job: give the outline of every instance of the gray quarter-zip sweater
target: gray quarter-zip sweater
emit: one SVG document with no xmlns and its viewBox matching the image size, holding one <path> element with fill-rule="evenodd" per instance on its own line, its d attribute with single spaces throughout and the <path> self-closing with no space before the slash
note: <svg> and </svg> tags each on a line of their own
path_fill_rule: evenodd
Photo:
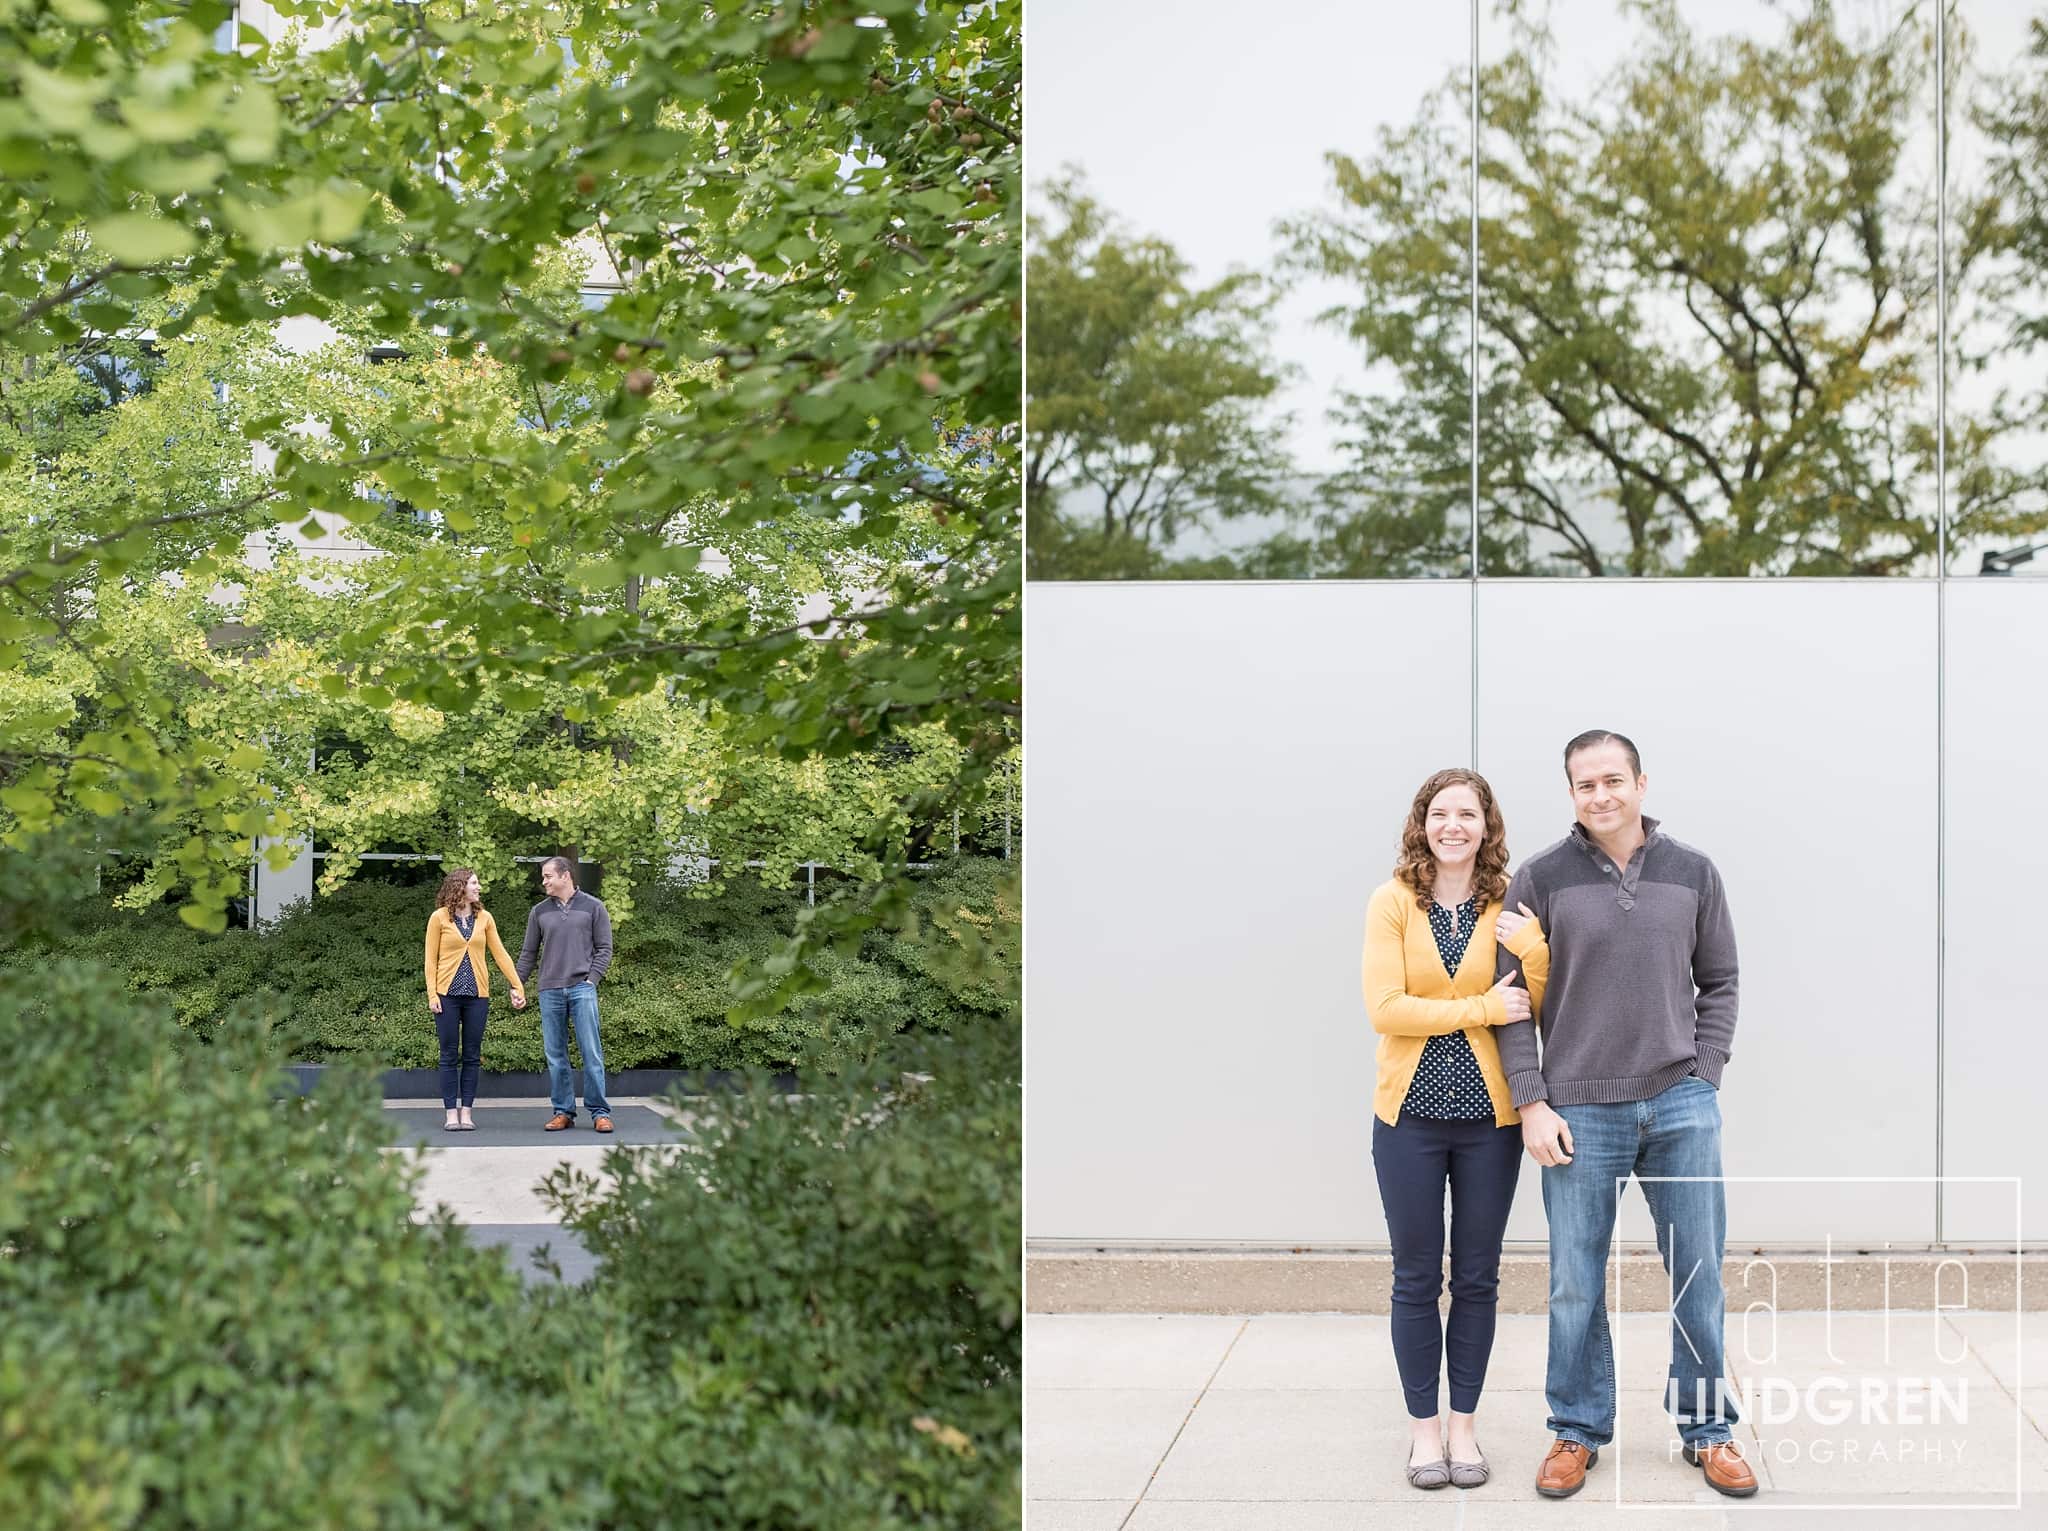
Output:
<svg viewBox="0 0 2048 1531">
<path fill-rule="evenodd" d="M 531 909 L 515 970 L 523 983 L 534 968 L 537 951 L 539 955 L 538 990 L 559 989 L 602 980 L 613 956 L 613 933 L 605 904 L 579 888 L 566 904 L 547 896 Z"/>
<path fill-rule="evenodd" d="M 1625 867 L 1617 867 L 1581 827 L 1521 865 L 1504 896 L 1507 910 L 1525 903 L 1535 912 L 1549 943 L 1549 979 L 1538 1020 L 1497 1027 L 1494 1034 L 1514 1105 L 1547 1099 L 1553 1106 L 1645 1100 L 1695 1072 L 1718 1089 L 1731 1049 L 1737 1014 L 1738 975 L 1734 935 L 1720 875 L 1706 855 L 1662 833 L 1657 820 L 1645 817 L 1646 841 Z M 1497 951 L 1497 976 L 1518 968 L 1519 961 L 1503 946 Z"/>
</svg>

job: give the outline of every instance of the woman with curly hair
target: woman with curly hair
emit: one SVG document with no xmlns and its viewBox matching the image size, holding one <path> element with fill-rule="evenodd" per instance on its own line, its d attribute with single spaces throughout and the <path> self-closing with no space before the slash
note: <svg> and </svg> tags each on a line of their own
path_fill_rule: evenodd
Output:
<svg viewBox="0 0 2048 1531">
<path fill-rule="evenodd" d="M 1502 1240 L 1518 1176 L 1522 1136 L 1492 1028 L 1534 1024 L 1548 970 L 1548 945 L 1530 911 L 1504 912 L 1508 856 L 1503 820 L 1488 782 L 1472 770 L 1439 770 L 1423 783 L 1411 803 L 1393 876 L 1370 897 L 1362 964 L 1364 998 L 1378 1041 L 1373 1157 L 1389 1230 L 1393 1261 L 1391 1336 L 1412 1426 L 1406 1476 L 1418 1489 L 1485 1483 L 1489 1468 L 1477 1445 L 1475 1412 L 1493 1342 Z M 1451 1303 L 1447 1323 L 1438 1322 L 1447 1188 L 1450 1196 Z M 1439 1367 L 1449 1372 L 1450 1402 L 1447 1435 L 1438 1415 Z M 1496 939 L 1518 959 L 1519 967 L 1495 982 Z"/>
<path fill-rule="evenodd" d="M 472 1111 L 480 1073 L 481 1043 L 488 1013 L 489 989 L 485 950 L 507 977 L 514 1009 L 523 1008 L 526 999 L 511 958 L 501 941 L 492 915 L 482 908 L 480 878 L 472 868 L 455 868 L 443 879 L 425 937 L 425 973 L 430 1011 L 434 1012 L 439 1042 L 439 1066 L 447 1132 L 474 1130 Z"/>
</svg>

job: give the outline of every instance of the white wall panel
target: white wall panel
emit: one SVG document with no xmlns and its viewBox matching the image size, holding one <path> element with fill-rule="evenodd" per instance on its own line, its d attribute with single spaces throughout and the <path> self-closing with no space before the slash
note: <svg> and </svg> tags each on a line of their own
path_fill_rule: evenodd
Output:
<svg viewBox="0 0 2048 1531">
<path fill-rule="evenodd" d="M 1027 597 L 1026 1234 L 1035 1239 L 1380 1243 L 1386 1235 L 1369 1161 L 1374 1036 L 1364 1015 L 1357 974 L 1365 898 L 1390 870 L 1400 824 L 1415 787 L 1433 770 L 1469 759 L 1469 585 L 1415 583 L 1030 585 Z"/>
<path fill-rule="evenodd" d="M 1573 820 L 1560 755 L 1565 741 L 1587 728 L 1610 728 L 1635 739 L 1650 783 L 1645 811 L 1715 860 L 1725 877 L 1741 961 L 1741 1015 L 1723 1089 L 1724 1171 L 1731 1176 L 1930 1176 L 1934 1173 L 1936 997 L 1936 590 L 1931 582 L 1488 581 L 1480 588 L 1478 765 L 1501 795 L 1517 862 L 1567 833 Z M 1762 1241 L 1921 1242 L 1934 1238 L 1932 1185 L 1731 1186 L 1730 1248 Z M 1538 1171 L 1527 1159 L 1508 1236 L 1540 1240 L 1544 1229 Z M 1653 1230 L 1634 1191 L 1622 1237 L 1649 1240 Z"/>
<path fill-rule="evenodd" d="M 1952 580 L 1947 587 L 1946 756 L 1945 1174 L 2022 1177 L 2033 1190 L 2023 1206 L 2027 1238 L 2048 1239 L 2048 1135 L 2041 1128 L 2042 1080 L 2048 1077 L 2048 899 L 2044 899 L 2042 841 L 2035 818 L 2048 794 L 2048 591 L 2035 581 L 1995 579 Z M 1943 1230 L 1950 1241 L 2010 1239 L 2014 1230 L 2011 1187 L 1949 1187 Z"/>
<path fill-rule="evenodd" d="M 1361 902 L 1385 873 L 1402 807 L 1424 773 L 1467 756 L 1468 585 L 1032 585 L 1028 599 L 1027 1235 L 1035 1239 L 1382 1243 L 1369 1154 L 1372 1044 L 1355 983 Z M 1731 1192 L 1730 1248 L 1759 1243 L 1915 1244 L 1934 1237 L 1933 1187 L 1908 1181 L 1860 1186 L 1841 1176 L 1932 1176 L 1936 1127 L 1936 590 L 1927 582 L 1488 582 L 1480 588 L 1478 762 L 1500 792 L 1518 858 L 1569 828 L 1560 746 L 1586 726 L 1619 728 L 1644 748 L 1652 814 L 1715 858 L 1727 878 L 1744 966 L 1742 1016 L 1723 1099 L 1729 1175 L 1810 1177 L 1832 1186 L 1738 1184 Z M 2048 1172 L 2021 1105 L 1986 1114 L 1968 1085 L 2048 1065 L 2048 978 L 2024 971 L 2027 857 L 2012 814 L 1958 811 L 1970 777 L 2038 779 L 2045 738 L 2025 685 L 2048 655 L 2048 611 L 2020 613 L 2009 584 L 1973 588 L 1967 612 L 1951 584 L 1949 1170 L 1956 1173 Z M 1510 1239 L 1541 1239 L 1538 1173 L 1526 1163 Z M 1648 1240 L 1649 1222 L 1633 1195 L 1623 1237 Z"/>
</svg>

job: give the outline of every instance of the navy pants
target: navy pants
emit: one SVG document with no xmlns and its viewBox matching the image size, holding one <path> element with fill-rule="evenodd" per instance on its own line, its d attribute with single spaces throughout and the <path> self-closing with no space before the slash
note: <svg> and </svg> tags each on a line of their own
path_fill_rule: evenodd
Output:
<svg viewBox="0 0 2048 1531">
<path fill-rule="evenodd" d="M 1394 1127 L 1374 1117 L 1373 1159 L 1388 1223 L 1394 1266 L 1391 1308 L 1392 1342 L 1410 1416 L 1423 1420 L 1437 1415 L 1440 1367 L 1448 1370 L 1452 1411 L 1475 1413 L 1494 1339 L 1502 1240 L 1517 1182 L 1522 1145 L 1520 1126 L 1497 1127 L 1490 1116 L 1480 1120 L 1443 1120 L 1414 1116 L 1404 1110 Z M 1445 1188 L 1450 1195 L 1450 1309 L 1447 1323 L 1440 1323 L 1438 1307 L 1445 1250 Z"/>
<path fill-rule="evenodd" d="M 444 1108 L 452 1109 L 459 1105 L 473 1106 L 479 1081 L 481 1044 L 487 1018 L 489 1000 L 485 997 L 444 995 L 435 1019 L 439 1043 L 439 1069 Z"/>
</svg>

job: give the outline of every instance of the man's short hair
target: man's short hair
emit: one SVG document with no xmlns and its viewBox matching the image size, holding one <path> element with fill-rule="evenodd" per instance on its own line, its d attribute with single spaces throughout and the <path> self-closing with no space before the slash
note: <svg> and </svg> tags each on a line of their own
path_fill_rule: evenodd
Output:
<svg viewBox="0 0 2048 1531">
<path fill-rule="evenodd" d="M 545 859 L 542 864 L 542 872 L 547 873 L 562 872 L 574 876 L 574 865 L 568 858 L 557 855 Z"/>
<path fill-rule="evenodd" d="M 1575 737 L 1564 748 L 1564 762 L 1568 782 L 1571 776 L 1570 761 L 1575 754 L 1582 750 L 1611 742 L 1622 746 L 1630 759 L 1633 774 L 1637 779 L 1642 776 L 1641 757 L 1636 745 L 1627 737 L 1608 730 L 1590 730 Z"/>
</svg>

